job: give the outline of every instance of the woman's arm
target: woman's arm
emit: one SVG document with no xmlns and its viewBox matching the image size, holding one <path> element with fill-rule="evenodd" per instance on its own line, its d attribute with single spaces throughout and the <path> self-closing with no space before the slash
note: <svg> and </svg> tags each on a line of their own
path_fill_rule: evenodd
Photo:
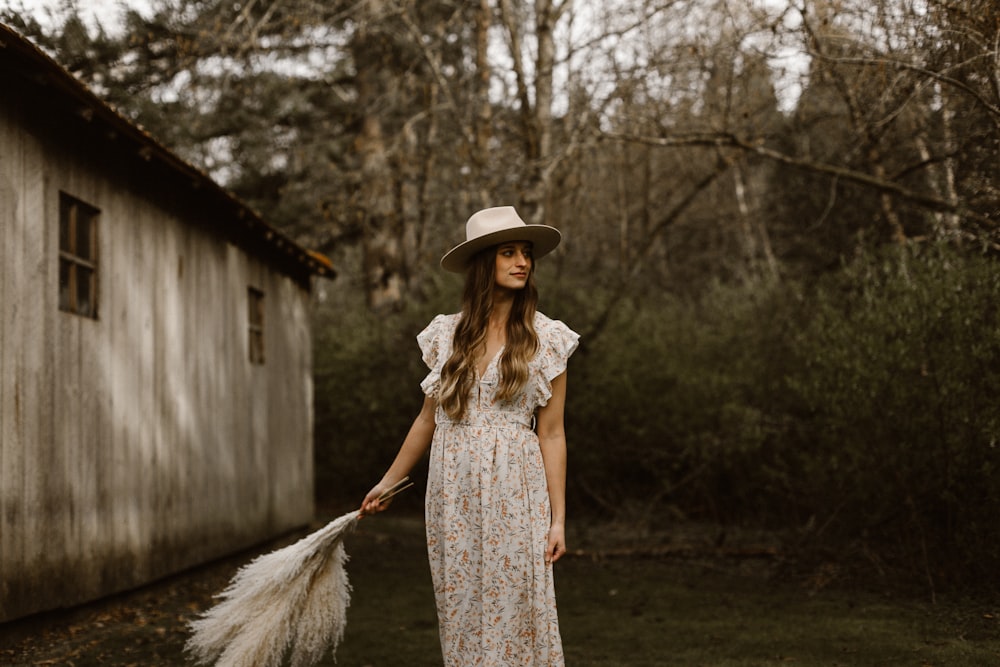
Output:
<svg viewBox="0 0 1000 667">
<path fill-rule="evenodd" d="M 552 394 L 546 405 L 539 409 L 537 427 L 540 447 L 543 459 L 551 509 L 551 520 L 548 544 L 546 551 L 546 562 L 555 562 L 566 552 L 565 533 L 565 495 L 567 450 L 564 426 L 564 413 L 567 381 L 565 371 L 551 381 Z"/>
<path fill-rule="evenodd" d="M 388 507 L 388 503 L 382 503 L 377 499 L 382 493 L 408 474 L 429 448 L 435 428 L 434 414 L 436 407 L 435 400 L 430 397 L 425 397 L 421 410 L 411 426 L 392 464 L 378 484 L 369 491 L 361 505 L 362 516 L 382 511 Z"/>
</svg>

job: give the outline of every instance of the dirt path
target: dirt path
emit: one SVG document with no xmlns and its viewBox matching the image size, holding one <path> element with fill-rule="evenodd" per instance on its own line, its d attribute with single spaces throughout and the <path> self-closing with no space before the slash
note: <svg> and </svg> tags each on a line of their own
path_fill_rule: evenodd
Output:
<svg viewBox="0 0 1000 667">
<path fill-rule="evenodd" d="M 42 665 L 78 666 L 83 665 L 103 665 L 147 667 L 157 665 L 183 665 L 183 646 L 187 636 L 187 624 L 201 610 L 211 606 L 213 594 L 222 588 L 238 567 L 256 552 L 251 552 L 217 562 L 167 579 L 135 591 L 119 595 L 71 610 L 52 612 L 0 626 L 0 665 L 15 667 Z"/>
<path fill-rule="evenodd" d="M 779 568 L 780 557 L 775 546 L 755 536 L 725 537 L 712 531 L 693 530 L 668 537 L 605 528 L 574 536 L 575 554 L 557 565 L 556 582 L 567 663 L 573 667 L 756 667 L 794 664 L 798 667 L 873 666 L 982 667 L 1000 665 L 1000 612 L 983 604 L 935 605 L 837 586 L 824 587 L 806 577 L 790 581 Z M 0 626 L 0 666 L 17 667 L 48 665 L 83 667 L 100 665 L 150 667 L 186 664 L 183 653 L 188 623 L 209 605 L 239 567 L 256 555 L 291 542 L 304 532 L 134 591 L 78 608 Z M 347 538 L 348 572 L 354 589 L 345 638 L 336 657 L 320 664 L 331 667 L 441 667 L 436 621 L 420 519 L 379 515 Z"/>
</svg>

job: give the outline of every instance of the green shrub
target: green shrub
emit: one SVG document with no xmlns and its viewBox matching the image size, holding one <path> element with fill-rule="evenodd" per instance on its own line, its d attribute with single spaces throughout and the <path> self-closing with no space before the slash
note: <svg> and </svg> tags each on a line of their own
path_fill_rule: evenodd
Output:
<svg viewBox="0 0 1000 667">
<path fill-rule="evenodd" d="M 663 523 L 683 518 L 790 530 L 802 546 L 845 561 L 856 557 L 907 580 L 933 585 L 979 583 L 1000 565 L 1000 528 L 994 515 L 1000 503 L 1000 323 L 1000 275 L 993 260 L 943 247 L 865 254 L 810 288 L 785 282 L 713 286 L 691 301 L 664 294 L 631 295 L 602 320 L 600 305 L 610 298 L 600 287 L 550 289 L 542 309 L 585 335 L 570 365 L 567 411 L 569 457 L 568 496 L 574 517 L 600 513 L 636 522 Z M 453 310 L 458 288 L 450 283 L 434 291 L 436 302 L 417 304 L 400 313 L 374 315 L 348 293 L 318 308 L 316 340 L 317 467 L 319 496 L 359 499 L 390 462 L 422 400 L 418 385 L 426 372 L 413 338 L 435 313 Z"/>
<path fill-rule="evenodd" d="M 624 302 L 572 369 L 569 400 L 570 490 L 575 505 L 628 516 L 629 520 L 668 521 L 676 517 L 792 529 L 804 545 L 847 559 L 860 555 L 886 570 L 922 583 L 974 583 L 1000 565 L 1000 530 L 994 516 L 1000 501 L 1000 402 L 1000 277 L 994 260 L 939 247 L 865 255 L 810 289 L 788 284 L 760 284 L 743 287 L 714 286 L 693 303 L 662 296 Z"/>
<path fill-rule="evenodd" d="M 789 378 L 789 389 L 806 405 L 810 437 L 800 445 L 812 449 L 802 460 L 804 474 L 813 480 L 811 506 L 842 535 L 882 543 L 883 554 L 935 581 L 981 575 L 1000 565 L 994 511 L 1000 501 L 1000 481 L 996 477 L 1000 429 L 1000 322 L 997 311 L 1000 281 L 994 261 L 932 246 L 921 252 L 901 251 L 860 260 L 814 292 L 811 322 L 795 337 L 795 354 L 801 361 L 797 372 Z"/>
<path fill-rule="evenodd" d="M 415 303 L 398 312 L 376 313 L 367 308 L 360 290 L 334 284 L 325 300 L 316 304 L 314 317 L 315 449 L 317 499 L 323 503 L 358 503 L 389 466 L 421 405 L 423 398 L 419 385 L 427 373 L 415 337 L 437 312 L 448 312 L 448 301 L 454 300 L 449 284 L 435 291 L 436 298 L 428 302 Z M 422 486 L 421 470 L 417 470 L 412 477 Z"/>
<path fill-rule="evenodd" d="M 568 405 L 573 472 L 569 484 L 607 509 L 637 509 L 648 514 L 662 514 L 660 503 L 666 503 L 672 514 L 724 521 L 767 511 L 763 498 L 782 494 L 786 484 L 775 444 L 784 426 L 774 415 L 766 398 L 774 379 L 769 377 L 769 368 L 782 363 L 781 319 L 775 311 L 784 308 L 780 285 L 766 285 L 752 292 L 718 286 L 696 304 L 663 296 L 622 304 L 598 340 L 589 343 L 582 368 L 574 368 Z"/>
</svg>

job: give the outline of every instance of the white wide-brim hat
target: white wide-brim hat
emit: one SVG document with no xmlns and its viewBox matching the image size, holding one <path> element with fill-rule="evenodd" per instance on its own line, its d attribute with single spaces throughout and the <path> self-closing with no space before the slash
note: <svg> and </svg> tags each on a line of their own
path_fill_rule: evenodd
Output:
<svg viewBox="0 0 1000 667">
<path fill-rule="evenodd" d="M 478 211 L 469 218 L 466 224 L 466 241 L 454 247 L 441 258 L 441 265 L 445 270 L 459 273 L 464 272 L 471 258 L 480 250 L 506 242 L 527 241 L 532 243 L 532 256 L 537 259 L 551 252 L 559 245 L 561 238 L 560 232 L 552 226 L 534 224 L 528 225 L 519 216 L 512 206 L 500 206 Z"/>
</svg>

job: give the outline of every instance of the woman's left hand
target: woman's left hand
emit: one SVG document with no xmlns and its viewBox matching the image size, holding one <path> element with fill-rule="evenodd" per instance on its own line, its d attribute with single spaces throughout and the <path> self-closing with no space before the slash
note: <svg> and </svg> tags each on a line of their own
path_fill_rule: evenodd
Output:
<svg viewBox="0 0 1000 667">
<path fill-rule="evenodd" d="M 547 564 L 554 563 L 566 553 L 566 547 L 564 527 L 560 524 L 552 524 L 550 527 L 548 542 L 545 554 L 545 559 Z"/>
</svg>

